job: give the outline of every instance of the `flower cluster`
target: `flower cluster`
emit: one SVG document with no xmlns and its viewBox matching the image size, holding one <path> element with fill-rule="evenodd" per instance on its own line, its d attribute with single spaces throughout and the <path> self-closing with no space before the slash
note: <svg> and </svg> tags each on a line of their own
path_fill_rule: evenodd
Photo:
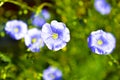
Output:
<svg viewBox="0 0 120 80">
<path fill-rule="evenodd" d="M 105 32 L 102 30 L 96 30 L 98 31 L 93 31 L 90 35 L 87 40 L 88 40 L 88 44 L 89 48 L 93 51 L 92 52 L 99 54 L 108 54 L 112 53 L 112 52 L 115 47 L 116 43 L 116 39 L 115 38 L 111 33 Z"/>
<path fill-rule="evenodd" d="M 95 9 L 103 15 L 108 14 L 109 14 L 111 10 L 111 6 L 104 0 L 95 0 L 94 5 Z"/>
<path fill-rule="evenodd" d="M 20 20 L 11 20 L 6 23 L 5 29 L 6 33 L 10 35 L 13 39 L 19 40 L 23 38 L 24 38 L 25 42 L 25 45 L 29 48 L 27 49 L 33 52 L 39 52 L 41 47 L 43 47 L 45 43 L 47 47 L 51 50 L 57 51 L 61 49 L 66 46 L 67 42 L 69 42 L 70 38 L 70 34 L 69 30 L 64 23 L 60 22 L 58 22 L 55 20 L 54 20 L 50 23 L 52 24 L 46 23 L 43 25 L 41 30 L 36 28 L 35 28 L 28 30 L 27 25 L 26 23 Z M 93 53 L 94 52 L 98 54 L 110 54 L 113 50 L 115 47 L 115 45 L 116 41 L 114 36 L 110 33 L 104 32 L 103 30 L 99 30 L 97 31 L 93 31 L 90 35 L 87 40 L 88 40 L 88 45 L 91 49 Z"/>
<path fill-rule="evenodd" d="M 62 72 L 58 69 L 54 67 L 50 67 L 52 66 L 49 67 L 43 71 L 43 80 L 62 80 Z"/>
<path fill-rule="evenodd" d="M 25 39 L 25 43 L 29 50 L 33 52 L 39 52 L 40 48 L 44 46 L 44 44 L 41 37 L 41 30 L 39 30 L 36 28 L 35 28 L 28 30 L 27 25 L 26 23 L 20 20 L 10 20 L 12 21 L 8 21 L 6 24 L 5 29 L 6 33 L 10 35 L 13 39 L 18 40 L 22 39 L 23 37 Z"/>
<path fill-rule="evenodd" d="M 13 39 L 18 40 L 24 38 L 25 44 L 28 48 L 29 51 L 35 52 L 39 52 L 41 48 L 45 45 L 51 50 L 57 51 L 65 47 L 70 40 L 70 32 L 69 30 L 63 22 L 59 22 L 55 20 L 51 21 L 51 23 L 50 24 L 45 21 L 44 22 L 40 19 L 42 19 L 46 20 L 50 18 L 50 15 L 47 10 L 43 9 L 40 15 L 35 15 L 32 22 L 33 22 L 33 25 L 40 26 L 41 28 L 42 29 L 34 28 L 28 30 L 27 24 L 24 22 L 20 20 L 12 20 L 7 22 L 5 28 L 6 33 L 10 35 Z M 104 32 L 103 30 L 99 30 L 97 31 L 93 31 L 87 39 L 89 48 L 93 51 L 92 52 L 99 54 L 110 54 L 114 50 L 116 42 L 115 37 L 110 33 Z M 106 12 L 105 11 L 109 12 L 108 7 L 107 5 L 107 10 L 105 10 L 107 4 L 105 1 L 106 0 L 96 0 L 95 3 L 96 9 L 98 9 L 102 14 L 106 14 Z M 41 14 L 42 16 L 42 17 L 40 16 Z"/>
<path fill-rule="evenodd" d="M 58 22 L 55 20 L 54 20 L 50 23 L 52 24 L 46 23 L 42 26 L 42 30 L 35 28 L 33 28 L 29 30 L 27 28 L 27 24 L 24 22 L 20 20 L 10 20 L 12 21 L 8 21 L 6 24 L 5 30 L 7 34 L 9 34 L 12 38 L 16 40 L 20 40 L 20 39 L 24 38 L 25 42 L 25 45 L 29 48 L 27 49 L 33 52 L 38 52 L 40 51 L 40 47 L 41 49 L 44 45 L 44 43 L 45 43 L 47 47 L 51 50 L 57 51 L 61 49 L 66 46 L 67 43 L 70 39 L 70 34 L 69 30 L 64 23 L 60 22 Z M 48 18 L 48 17 L 49 16 L 45 17 Z"/>
</svg>

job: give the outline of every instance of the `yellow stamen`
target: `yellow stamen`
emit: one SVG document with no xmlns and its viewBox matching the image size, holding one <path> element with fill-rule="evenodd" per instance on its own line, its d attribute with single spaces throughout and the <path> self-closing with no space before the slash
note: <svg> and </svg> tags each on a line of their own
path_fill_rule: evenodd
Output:
<svg viewBox="0 0 120 80">
<path fill-rule="evenodd" d="M 38 40 L 35 38 L 34 38 L 32 39 L 32 43 L 34 43 Z"/>
<path fill-rule="evenodd" d="M 98 40 L 97 43 L 98 45 L 102 45 L 103 43 L 103 41 L 102 40 Z"/>
<path fill-rule="evenodd" d="M 15 27 L 14 32 L 18 32 L 19 30 L 20 29 L 16 28 Z"/>
<path fill-rule="evenodd" d="M 58 38 L 58 34 L 57 33 L 53 33 L 52 36 L 53 39 L 57 39 Z"/>
</svg>

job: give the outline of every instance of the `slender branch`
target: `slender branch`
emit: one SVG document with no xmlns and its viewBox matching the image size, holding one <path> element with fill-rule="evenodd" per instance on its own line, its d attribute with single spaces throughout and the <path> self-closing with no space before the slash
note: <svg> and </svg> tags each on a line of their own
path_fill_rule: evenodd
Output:
<svg viewBox="0 0 120 80">
<path fill-rule="evenodd" d="M 113 62 L 114 63 L 116 64 L 119 69 L 120 67 L 119 63 L 112 55 L 108 55 L 108 56 Z"/>
<path fill-rule="evenodd" d="M 45 6 L 52 7 L 52 5 L 48 3 L 43 3 L 39 6 L 38 7 L 36 11 L 36 14 L 39 14 L 40 13 L 42 8 Z"/>
<path fill-rule="evenodd" d="M 5 2 L 3 3 L 7 2 L 12 3 L 21 7 L 22 8 L 28 9 L 29 10 L 33 12 L 35 12 L 35 9 L 34 9 L 30 7 L 25 4 L 15 1 L 11 0 L 4 0 L 1 2 Z"/>
<path fill-rule="evenodd" d="M 24 8 L 29 10 L 33 12 L 37 12 L 35 13 L 38 14 L 40 13 L 42 8 L 45 6 L 53 7 L 52 6 L 52 5 L 48 3 L 46 3 L 46 2 L 41 4 L 41 5 L 36 8 L 38 9 L 34 9 L 30 7 L 25 4 L 12 0 L 2 0 L 1 2 L 1 6 L 6 2 L 12 3 L 19 6 L 24 9 Z"/>
</svg>

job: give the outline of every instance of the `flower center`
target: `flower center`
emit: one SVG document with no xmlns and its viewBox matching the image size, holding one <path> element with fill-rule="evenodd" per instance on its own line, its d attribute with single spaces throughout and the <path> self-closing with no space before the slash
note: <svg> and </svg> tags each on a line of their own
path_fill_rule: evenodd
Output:
<svg viewBox="0 0 120 80">
<path fill-rule="evenodd" d="M 19 29 L 18 28 L 14 28 L 14 32 L 17 32 L 15 33 L 19 32 Z"/>
<path fill-rule="evenodd" d="M 49 74 L 50 78 L 54 79 L 56 77 L 51 73 Z"/>
<path fill-rule="evenodd" d="M 103 43 L 103 41 L 102 40 L 98 40 L 97 43 L 98 45 L 102 45 Z"/>
<path fill-rule="evenodd" d="M 58 34 L 57 33 L 53 33 L 52 36 L 53 39 L 57 39 L 58 38 Z"/>
<path fill-rule="evenodd" d="M 36 40 L 38 39 L 34 38 L 32 39 L 32 43 L 34 43 L 38 41 Z"/>
</svg>

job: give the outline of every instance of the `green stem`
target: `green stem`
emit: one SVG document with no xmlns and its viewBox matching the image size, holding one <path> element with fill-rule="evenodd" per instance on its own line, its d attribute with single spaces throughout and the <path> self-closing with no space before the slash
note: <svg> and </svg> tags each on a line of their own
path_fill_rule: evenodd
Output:
<svg viewBox="0 0 120 80">
<path fill-rule="evenodd" d="M 30 7 L 25 4 L 15 1 L 11 0 L 4 0 L 2 1 L 3 3 L 7 2 L 12 3 L 21 7 L 22 8 L 30 10 L 30 11 L 35 12 L 35 9 L 34 9 Z"/>
<path fill-rule="evenodd" d="M 120 67 L 119 63 L 112 55 L 108 55 L 108 56 L 113 62 L 114 63 L 116 64 L 119 69 Z"/>
<path fill-rule="evenodd" d="M 27 9 L 33 12 L 37 12 L 35 13 L 38 14 L 40 13 L 42 8 L 45 6 L 53 7 L 52 6 L 52 5 L 48 3 L 43 3 L 39 6 L 38 6 L 37 10 L 30 7 L 25 4 L 15 1 L 11 0 L 2 0 L 1 2 L 1 6 L 6 2 L 12 3 L 19 6 L 24 9 Z"/>
<path fill-rule="evenodd" d="M 43 3 L 39 6 L 38 7 L 36 11 L 36 14 L 39 14 L 40 13 L 42 8 L 45 6 L 52 7 L 52 5 L 48 3 Z"/>
</svg>

